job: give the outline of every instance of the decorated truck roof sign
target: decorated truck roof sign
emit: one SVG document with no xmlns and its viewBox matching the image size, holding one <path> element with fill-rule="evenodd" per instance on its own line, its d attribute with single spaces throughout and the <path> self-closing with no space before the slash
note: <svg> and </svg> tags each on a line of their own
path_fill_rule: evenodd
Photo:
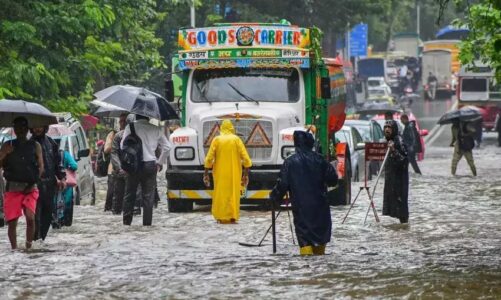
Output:
<svg viewBox="0 0 501 300">
<path fill-rule="evenodd" d="M 272 67 L 293 67 L 310 68 L 310 29 L 293 26 L 246 24 L 235 24 L 214 27 L 185 29 L 180 30 L 178 39 L 180 48 L 179 55 L 179 66 L 182 70 L 191 69 L 225 68 Z"/>
</svg>

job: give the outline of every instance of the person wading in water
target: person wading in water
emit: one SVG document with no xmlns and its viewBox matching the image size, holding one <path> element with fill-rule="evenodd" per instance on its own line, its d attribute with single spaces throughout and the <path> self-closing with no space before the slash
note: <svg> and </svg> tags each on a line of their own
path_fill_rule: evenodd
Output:
<svg viewBox="0 0 501 300">
<path fill-rule="evenodd" d="M 16 230 L 19 217 L 24 213 L 26 220 L 26 249 L 32 248 L 31 247 L 35 231 L 35 218 L 37 202 L 39 194 L 36 183 L 44 171 L 44 164 L 42 156 L 42 149 L 39 143 L 27 139 L 28 130 L 28 122 L 26 118 L 22 117 L 18 117 L 13 122 L 14 130 L 17 138 L 3 144 L 0 150 L 0 165 L 4 170 L 4 175 L 7 181 L 4 197 L 4 206 L 5 218 L 8 224 L 8 235 L 12 249 L 17 249 L 17 234 Z"/>
</svg>

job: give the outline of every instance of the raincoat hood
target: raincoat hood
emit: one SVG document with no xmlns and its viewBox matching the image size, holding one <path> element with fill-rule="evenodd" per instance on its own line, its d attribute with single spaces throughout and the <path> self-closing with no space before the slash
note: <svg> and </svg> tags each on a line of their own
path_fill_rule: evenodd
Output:
<svg viewBox="0 0 501 300">
<path fill-rule="evenodd" d="M 399 131 L 397 123 L 395 120 L 387 120 L 385 123 L 384 127 L 391 127 L 392 129 L 392 134 L 390 138 L 392 139 L 396 137 L 398 135 Z"/>
<path fill-rule="evenodd" d="M 227 120 L 223 120 L 220 130 L 220 133 L 223 135 L 231 134 L 235 134 L 235 130 L 231 121 L 226 119 Z"/>
<path fill-rule="evenodd" d="M 311 151 L 314 145 L 314 140 L 313 136 L 309 133 L 302 131 L 294 131 L 293 136 L 294 142 L 294 146 L 304 151 Z"/>
</svg>

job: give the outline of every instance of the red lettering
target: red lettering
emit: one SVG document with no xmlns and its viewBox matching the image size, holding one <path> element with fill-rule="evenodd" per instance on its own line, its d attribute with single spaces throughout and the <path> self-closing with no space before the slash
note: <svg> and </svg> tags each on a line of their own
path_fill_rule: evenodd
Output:
<svg viewBox="0 0 501 300">
<path fill-rule="evenodd" d="M 176 136 L 178 137 L 173 137 L 173 143 L 177 144 L 181 144 L 188 143 L 189 141 L 189 137 L 187 136 Z"/>
<path fill-rule="evenodd" d="M 217 42 L 217 32 L 215 31 L 209 31 L 208 36 L 208 41 L 210 45 L 215 45 Z"/>
<path fill-rule="evenodd" d="M 254 38 L 255 42 L 255 44 L 260 44 L 259 38 L 260 36 L 261 30 L 259 29 L 258 28 L 255 32 Z"/>
<path fill-rule="evenodd" d="M 284 134 L 282 137 L 282 141 L 293 142 L 293 135 L 289 134 Z"/>
<path fill-rule="evenodd" d="M 295 45 L 299 45 L 300 43 L 300 32 L 296 31 L 295 33 L 294 31 L 293 38 L 293 44 Z"/>
<path fill-rule="evenodd" d="M 196 37 L 195 32 L 189 32 L 187 38 L 188 43 L 192 45 L 196 45 Z"/>
<path fill-rule="evenodd" d="M 230 29 L 228 32 L 229 39 L 228 40 L 229 44 L 231 44 L 235 42 L 235 31 L 234 29 Z"/>
<path fill-rule="evenodd" d="M 275 44 L 279 45 L 282 44 L 282 38 L 283 32 L 280 30 L 279 29 L 276 33 L 275 38 Z"/>
</svg>

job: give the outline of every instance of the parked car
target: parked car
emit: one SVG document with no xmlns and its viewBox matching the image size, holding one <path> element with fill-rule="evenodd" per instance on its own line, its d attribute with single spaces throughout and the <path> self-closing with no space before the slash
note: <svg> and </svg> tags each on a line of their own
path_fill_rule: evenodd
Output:
<svg viewBox="0 0 501 300">
<path fill-rule="evenodd" d="M 423 137 L 429 134 L 427 129 L 420 129 L 420 127 L 419 123 L 417 119 L 413 113 L 409 112 L 407 114 L 411 122 L 415 122 L 416 130 L 417 128 L 419 135 L 420 133 L 420 141 L 422 152 L 418 153 L 418 161 L 420 161 L 424 159 L 425 149 L 425 143 Z M 403 125 L 400 120 L 400 117 L 401 113 L 396 113 L 393 115 L 393 119 L 396 120 L 399 127 L 399 133 L 402 134 L 404 126 Z M 383 128 L 385 122 L 384 115 L 376 115 L 371 119 L 377 121 Z"/>
<path fill-rule="evenodd" d="M 378 122 L 374 120 L 346 120 L 345 125 L 356 128 L 360 134 L 364 142 L 386 142 L 382 128 Z M 371 180 L 373 175 L 377 175 L 380 168 L 380 161 L 369 161 L 366 171 L 369 180 Z"/>
<path fill-rule="evenodd" d="M 67 147 L 72 151 L 70 152 L 78 163 L 77 180 L 77 185 L 75 189 L 75 204 L 80 206 L 81 199 L 90 199 L 93 206 L 95 203 L 96 191 L 95 187 L 94 176 L 91 165 L 89 144 L 84 130 L 80 122 L 72 117 L 70 113 L 54 113 L 58 118 L 59 124 L 65 124 L 75 135 L 70 136 L 63 140 L 62 139 L 61 149 L 65 149 Z"/>
<path fill-rule="evenodd" d="M 340 142 L 348 143 L 347 144 L 349 148 L 351 168 L 352 180 L 358 182 L 362 178 L 360 172 L 364 170 L 365 148 L 365 144 L 363 139 L 359 132 L 355 127 L 344 125 L 341 129 L 335 133 L 335 138 Z"/>
</svg>

